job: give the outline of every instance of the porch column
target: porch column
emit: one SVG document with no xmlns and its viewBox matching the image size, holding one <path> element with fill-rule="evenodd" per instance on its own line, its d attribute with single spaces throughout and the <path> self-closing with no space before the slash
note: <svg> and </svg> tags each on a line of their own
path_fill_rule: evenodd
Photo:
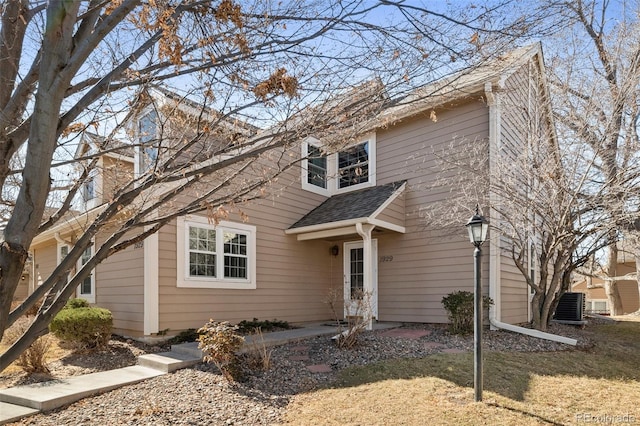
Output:
<svg viewBox="0 0 640 426">
<path fill-rule="evenodd" d="M 362 237 L 363 241 L 363 287 L 365 294 L 369 295 L 370 307 L 370 314 L 368 319 L 367 330 L 372 330 L 373 326 L 373 317 L 377 317 L 377 293 L 374 289 L 374 264 L 371 233 L 375 226 L 376 225 L 357 223 L 356 228 L 357 233 Z"/>
</svg>

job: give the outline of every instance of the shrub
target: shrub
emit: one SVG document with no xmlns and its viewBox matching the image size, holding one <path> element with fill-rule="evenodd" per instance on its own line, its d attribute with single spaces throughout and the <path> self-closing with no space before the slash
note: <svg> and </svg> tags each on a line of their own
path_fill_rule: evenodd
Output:
<svg viewBox="0 0 640 426">
<path fill-rule="evenodd" d="M 246 350 L 242 357 L 243 360 L 250 369 L 266 371 L 271 367 L 271 361 L 272 349 L 267 348 L 261 328 L 256 328 L 249 343 L 246 348 Z"/>
<path fill-rule="evenodd" d="M 77 350 L 89 350 L 102 349 L 106 347 L 111 336 L 113 321 L 111 312 L 106 309 L 95 307 L 63 308 L 53 320 L 50 325 L 50 330 L 60 339 L 71 344 Z"/>
<path fill-rule="evenodd" d="M 361 334 L 366 330 L 367 326 L 372 319 L 372 296 L 370 292 L 360 291 L 354 294 L 354 300 L 344 300 L 342 289 L 332 289 L 329 293 L 325 301 L 329 305 L 338 326 L 338 334 L 333 338 L 339 348 L 346 349 L 353 348 L 359 343 Z M 339 313 L 347 303 L 351 305 L 351 315 L 346 317 L 347 322 L 344 328 Z"/>
<path fill-rule="evenodd" d="M 166 343 L 173 344 L 178 344 L 188 342 L 193 342 L 198 340 L 199 335 L 196 329 L 191 328 L 186 330 L 182 331 L 175 336 L 170 338 Z"/>
<path fill-rule="evenodd" d="M 258 328 L 263 332 L 270 332 L 276 330 L 286 330 L 292 328 L 287 321 L 279 320 L 276 319 L 272 320 L 259 320 L 254 317 L 252 321 L 243 320 L 238 323 L 238 329 L 241 333 L 246 334 L 251 334 L 255 333 Z"/>
<path fill-rule="evenodd" d="M 87 300 L 80 298 L 73 298 L 68 300 L 64 308 L 65 309 L 72 309 L 85 308 L 90 307 L 89 303 Z"/>
<path fill-rule="evenodd" d="M 229 381 L 234 381 L 240 379 L 241 373 L 237 353 L 242 347 L 245 339 L 237 333 L 238 326 L 233 326 L 228 322 L 219 322 L 212 320 L 208 320 L 210 321 L 198 330 L 199 335 L 199 348 L 203 351 L 205 362 L 213 362 L 225 378 Z"/>
<path fill-rule="evenodd" d="M 456 291 L 442 298 L 442 304 L 447 311 L 451 332 L 455 334 L 467 334 L 473 332 L 474 318 L 474 294 L 467 291 Z M 487 296 L 483 296 L 483 306 L 487 307 L 493 304 L 492 299 Z"/>
<path fill-rule="evenodd" d="M 46 335 L 40 337 L 33 342 L 29 348 L 22 353 L 16 361 L 16 363 L 24 371 L 28 373 L 48 373 L 49 370 L 46 364 L 46 356 L 51 345 L 51 340 L 50 336 Z M 27 317 L 21 317 L 9 328 L 5 332 L 5 341 L 10 345 L 16 342 L 25 332 L 31 323 L 31 319 Z"/>
</svg>

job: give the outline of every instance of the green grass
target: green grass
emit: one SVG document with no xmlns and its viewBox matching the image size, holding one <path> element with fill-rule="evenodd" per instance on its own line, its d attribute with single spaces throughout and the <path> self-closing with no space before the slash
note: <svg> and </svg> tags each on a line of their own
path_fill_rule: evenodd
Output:
<svg viewBox="0 0 640 426">
<path fill-rule="evenodd" d="M 590 327 L 596 341 L 595 346 L 586 350 L 572 350 L 560 352 L 514 353 L 484 352 L 484 397 L 482 403 L 475 403 L 473 396 L 473 354 L 439 354 L 420 359 L 404 359 L 344 370 L 332 387 L 300 396 L 291 404 L 286 424 L 361 425 L 380 425 L 393 424 L 414 425 L 435 424 L 478 425 L 527 425 L 550 424 L 569 425 L 585 423 L 589 415 L 631 420 L 640 424 L 640 322 L 621 322 L 617 324 Z"/>
</svg>

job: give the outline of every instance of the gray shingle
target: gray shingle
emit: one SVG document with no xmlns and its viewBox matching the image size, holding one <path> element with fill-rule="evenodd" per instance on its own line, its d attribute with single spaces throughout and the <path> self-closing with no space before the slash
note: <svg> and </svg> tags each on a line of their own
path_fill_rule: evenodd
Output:
<svg viewBox="0 0 640 426">
<path fill-rule="evenodd" d="M 402 180 L 388 184 L 368 188 L 342 194 L 335 195 L 329 198 L 298 221 L 288 229 L 292 229 L 352 219 L 369 217 L 406 181 Z"/>
</svg>

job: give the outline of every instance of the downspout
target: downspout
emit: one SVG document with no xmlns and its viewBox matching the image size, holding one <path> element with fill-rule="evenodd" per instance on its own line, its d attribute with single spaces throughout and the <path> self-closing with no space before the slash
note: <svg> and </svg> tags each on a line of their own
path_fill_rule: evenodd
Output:
<svg viewBox="0 0 640 426">
<path fill-rule="evenodd" d="M 496 227 L 493 227 L 490 233 L 489 246 L 489 296 L 494 302 L 489 308 L 490 318 L 501 320 L 501 291 L 500 287 L 501 279 L 501 267 L 500 263 L 501 239 Z M 493 82 L 487 82 L 485 85 L 485 94 L 489 111 L 489 179 L 491 180 L 496 167 L 496 156 L 499 151 L 501 142 L 501 106 L 499 93 L 493 91 Z M 490 224 L 498 224 L 499 220 L 497 212 L 494 206 L 498 205 L 498 195 L 491 188 L 491 183 L 490 181 L 489 195 L 489 220 Z M 505 85 L 501 79 L 498 84 L 500 89 Z M 496 329 L 492 324 L 491 329 Z"/>
<path fill-rule="evenodd" d="M 372 240 L 371 233 L 375 226 L 370 224 L 356 223 L 356 230 L 363 240 L 363 257 L 364 279 L 364 285 L 365 291 L 371 291 L 371 314 L 366 327 L 367 330 L 373 330 L 373 317 L 377 317 L 377 292 L 373 291 L 374 270 L 373 265 Z"/>
<path fill-rule="evenodd" d="M 495 236 L 491 235 L 490 244 L 489 285 L 489 296 L 494 300 L 494 304 L 489 309 L 489 318 L 491 329 L 501 329 L 534 337 L 576 346 L 578 340 L 510 324 L 500 321 L 501 306 L 500 271 L 500 243 L 501 239 L 499 235 Z M 490 174 L 495 166 L 495 156 L 500 148 L 501 130 L 501 111 L 499 94 L 493 91 L 492 83 L 485 84 L 485 92 L 489 109 L 489 169 Z M 490 222 L 495 224 L 500 223 L 494 208 L 490 208 Z M 490 205 L 495 205 L 499 196 L 490 190 L 489 195 Z M 504 88 L 504 79 L 500 79 L 498 85 L 499 90 Z M 493 233 L 497 233 L 495 227 Z"/>
</svg>

